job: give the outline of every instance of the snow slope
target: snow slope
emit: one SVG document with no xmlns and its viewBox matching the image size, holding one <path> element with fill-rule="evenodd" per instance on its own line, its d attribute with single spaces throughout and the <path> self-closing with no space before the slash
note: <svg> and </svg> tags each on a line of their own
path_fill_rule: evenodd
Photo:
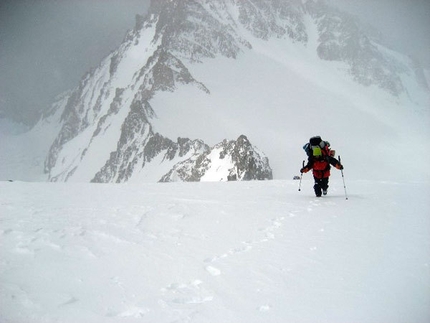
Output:
<svg viewBox="0 0 430 323">
<path fill-rule="evenodd" d="M 298 182 L 282 180 L 255 182 L 142 184 L 100 184 L 0 182 L 0 319 L 1 323 L 22 322 L 149 322 L 243 323 L 264 322 L 343 322 L 405 322 L 424 323 L 430 320 L 430 228 L 429 183 L 349 180 L 345 170 L 349 200 L 345 198 L 340 172 L 334 171 L 328 197 L 314 198 L 309 174 L 304 176 L 302 191 L 298 192 Z"/>
<path fill-rule="evenodd" d="M 241 134 L 246 134 L 250 141 L 268 156 L 275 179 L 288 179 L 296 175 L 305 156 L 302 147 L 312 136 L 319 135 L 331 142 L 332 146 L 343 158 L 355 179 L 401 180 L 425 178 L 430 181 L 430 172 L 424 165 L 430 158 L 430 153 L 420 148 L 430 135 L 430 103 L 428 94 L 426 103 L 416 104 L 405 96 L 396 98 L 373 86 L 366 87 L 356 83 L 343 71 L 347 68 L 342 63 L 320 60 L 314 50 L 315 43 L 309 42 L 307 47 L 301 44 L 286 42 L 281 39 L 260 40 L 252 38 L 253 51 L 242 52 L 236 60 L 220 57 L 204 60 L 202 64 L 189 65 L 191 73 L 210 90 L 210 94 L 183 86 L 178 88 L 174 93 L 165 92 L 156 94 L 150 103 L 159 118 L 152 121 L 155 129 L 167 137 L 174 138 L 181 136 L 201 139 L 211 146 L 226 138 L 235 138 Z"/>
<path fill-rule="evenodd" d="M 42 120 L 30 131 L 25 132 L 22 126 L 15 124 L 7 119 L 0 119 L 0 181 L 10 180 L 33 181 L 48 181 L 48 175 L 43 173 L 44 163 L 50 147 L 60 126 L 59 122 L 61 111 L 56 111 L 49 120 Z"/>
</svg>

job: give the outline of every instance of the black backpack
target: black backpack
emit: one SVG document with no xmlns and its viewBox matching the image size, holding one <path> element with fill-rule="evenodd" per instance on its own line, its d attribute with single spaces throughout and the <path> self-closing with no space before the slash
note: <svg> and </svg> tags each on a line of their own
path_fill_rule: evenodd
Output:
<svg viewBox="0 0 430 323">
<path fill-rule="evenodd" d="M 310 138 L 309 142 L 304 145 L 303 148 L 305 151 L 308 157 L 314 157 L 333 156 L 334 154 L 334 150 L 330 150 L 330 143 L 327 141 L 323 141 L 320 136 L 315 136 Z"/>
</svg>

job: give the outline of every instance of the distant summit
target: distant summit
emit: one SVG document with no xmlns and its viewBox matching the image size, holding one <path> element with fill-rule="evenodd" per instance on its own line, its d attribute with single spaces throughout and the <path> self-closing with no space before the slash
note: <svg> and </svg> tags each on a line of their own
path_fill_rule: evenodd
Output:
<svg viewBox="0 0 430 323">
<path fill-rule="evenodd" d="M 200 154 L 195 154 L 186 160 L 175 165 L 167 174 L 162 177 L 161 182 L 184 181 L 231 181 L 254 180 L 268 180 L 273 179 L 272 170 L 270 167 L 268 158 L 261 152 L 257 148 L 252 146 L 246 136 L 242 135 L 235 141 L 229 141 L 225 140 L 212 148 Z"/>
</svg>

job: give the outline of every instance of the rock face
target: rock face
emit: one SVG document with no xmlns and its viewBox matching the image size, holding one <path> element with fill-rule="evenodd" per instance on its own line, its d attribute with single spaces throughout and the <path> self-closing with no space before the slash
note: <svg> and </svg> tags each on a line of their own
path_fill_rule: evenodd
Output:
<svg viewBox="0 0 430 323">
<path fill-rule="evenodd" d="M 161 178 L 160 182 L 185 181 L 231 181 L 254 180 L 268 180 L 273 179 L 272 170 L 270 167 L 268 158 L 261 152 L 257 148 L 252 146 L 246 136 L 242 135 L 236 140 L 229 141 L 225 140 L 201 154 L 194 154 L 192 157 L 177 164 L 165 175 Z"/>
<path fill-rule="evenodd" d="M 346 62 L 348 67 L 348 70 L 354 80 L 361 84 L 368 86 L 373 84 L 378 86 L 382 89 L 396 96 L 405 91 L 405 89 L 399 76 L 407 67 L 398 65 L 389 57 L 385 55 L 374 41 L 368 36 L 360 25 L 358 21 L 351 16 L 339 12 L 326 6 L 323 2 L 317 2 L 309 1 L 306 6 L 308 10 L 317 22 L 317 26 L 319 35 L 319 44 L 317 48 L 317 52 L 319 57 L 324 60 Z"/>
<path fill-rule="evenodd" d="M 188 180 L 206 180 L 215 169 L 213 165 L 230 160 L 232 165 L 223 176 L 223 180 L 269 179 L 271 175 L 259 154 L 246 146 L 246 137 L 241 137 L 236 141 L 226 141 L 210 149 L 201 140 L 179 139 L 175 142 L 154 130 L 153 121 L 158 115 L 152 106 L 153 100 L 162 93 L 175 93 L 179 88 L 211 96 L 210 87 L 200 81 L 193 73 L 195 66 L 211 59 L 240 59 L 239 54 L 253 50 L 253 41 L 278 39 L 291 44 L 308 45 L 312 36 L 317 37 L 315 50 L 321 60 L 341 62 L 354 81 L 367 86 L 374 85 L 396 97 L 408 90 L 399 75 L 406 74 L 420 74 L 398 60 L 363 31 L 358 22 L 349 16 L 334 10 L 318 0 L 246 0 L 152 0 L 148 14 L 144 17 L 137 16 L 135 28 L 129 32 L 120 46 L 84 77 L 77 88 L 69 93 L 57 108 L 62 111 L 60 129 L 45 161 L 45 170 L 51 181 L 125 182 L 131 180 Z M 316 30 L 317 35 L 311 34 L 309 30 Z M 210 154 L 219 150 L 216 157 Z"/>
<path fill-rule="evenodd" d="M 154 159 L 157 158 L 166 163 L 173 163 L 184 159 L 191 155 L 197 155 L 210 149 L 209 147 L 200 140 L 191 140 L 187 138 L 180 138 L 175 142 L 156 133 L 146 137 L 143 143 L 139 140 L 131 145 L 121 145 L 118 150 L 112 153 L 110 158 L 105 165 L 95 176 L 92 182 L 126 182 L 132 175 L 136 169 L 143 168 Z M 141 137 L 136 138 L 141 140 Z"/>
</svg>

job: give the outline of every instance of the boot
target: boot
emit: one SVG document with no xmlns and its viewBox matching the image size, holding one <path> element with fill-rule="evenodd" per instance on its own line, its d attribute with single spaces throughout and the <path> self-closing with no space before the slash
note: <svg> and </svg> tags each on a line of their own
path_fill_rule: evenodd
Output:
<svg viewBox="0 0 430 323">
<path fill-rule="evenodd" d="M 321 188 L 318 184 L 315 184 L 314 187 L 314 189 L 316 197 L 321 197 L 322 193 Z"/>
</svg>

